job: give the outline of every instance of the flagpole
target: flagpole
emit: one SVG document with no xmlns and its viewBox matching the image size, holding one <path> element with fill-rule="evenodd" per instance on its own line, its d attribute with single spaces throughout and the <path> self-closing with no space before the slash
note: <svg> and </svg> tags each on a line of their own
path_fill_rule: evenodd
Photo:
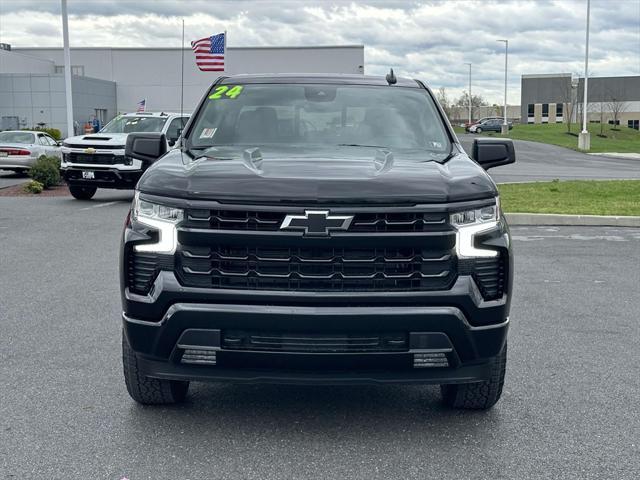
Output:
<svg viewBox="0 0 640 480">
<path fill-rule="evenodd" d="M 182 19 L 182 31 L 181 54 L 181 85 L 180 108 L 180 112 L 181 118 L 183 115 L 183 109 L 184 87 L 184 38 L 185 32 L 184 23 L 184 19 Z"/>
<path fill-rule="evenodd" d="M 228 71 L 227 67 L 228 63 L 227 43 L 227 32 L 225 29 L 224 34 L 224 72 L 227 73 Z"/>
</svg>

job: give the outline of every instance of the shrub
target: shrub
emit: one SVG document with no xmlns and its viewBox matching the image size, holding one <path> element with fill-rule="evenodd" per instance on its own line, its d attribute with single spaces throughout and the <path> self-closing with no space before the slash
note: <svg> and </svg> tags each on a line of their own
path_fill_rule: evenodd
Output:
<svg viewBox="0 0 640 480">
<path fill-rule="evenodd" d="M 43 191 L 44 187 L 44 185 L 36 180 L 32 180 L 24 186 L 24 190 L 29 193 L 38 194 L 39 194 Z"/>
<path fill-rule="evenodd" d="M 31 168 L 29 174 L 33 179 L 42 184 L 45 189 L 58 185 L 61 181 L 60 170 L 60 162 L 59 158 L 51 156 L 41 156 Z"/>
</svg>

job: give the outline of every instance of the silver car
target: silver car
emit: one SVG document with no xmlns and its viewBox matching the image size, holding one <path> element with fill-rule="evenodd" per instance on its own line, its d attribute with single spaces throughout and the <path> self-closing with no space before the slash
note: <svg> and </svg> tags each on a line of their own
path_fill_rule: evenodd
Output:
<svg viewBox="0 0 640 480">
<path fill-rule="evenodd" d="M 4 131 L 0 132 L 0 169 L 5 170 L 11 170 L 20 173 L 24 172 L 30 169 L 39 157 L 44 155 L 62 158 L 59 142 L 45 132 L 37 131 L 25 131 L 16 130 L 12 131 Z"/>
</svg>

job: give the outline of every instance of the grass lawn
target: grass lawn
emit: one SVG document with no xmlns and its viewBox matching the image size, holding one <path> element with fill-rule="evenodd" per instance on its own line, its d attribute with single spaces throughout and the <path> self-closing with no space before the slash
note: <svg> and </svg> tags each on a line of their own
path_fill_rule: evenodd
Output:
<svg viewBox="0 0 640 480">
<path fill-rule="evenodd" d="M 581 130 L 581 126 L 573 123 L 571 127 L 572 134 L 568 134 L 566 124 L 515 124 L 507 137 L 515 139 L 534 141 L 561 146 L 577 150 L 578 140 L 577 134 Z M 618 130 L 614 130 L 612 125 L 603 125 L 603 134 L 607 138 L 599 137 L 601 124 L 589 124 L 588 129 L 591 134 L 591 147 L 590 152 L 594 153 L 603 152 L 630 153 L 640 153 L 640 131 L 629 128 L 624 125 L 617 126 Z M 481 135 L 502 137 L 500 133 L 488 132 Z"/>
<path fill-rule="evenodd" d="M 640 180 L 580 181 L 559 181 L 555 180 L 551 182 L 542 182 L 498 185 L 502 208 L 504 212 L 533 213 L 548 213 L 571 214 L 634 216 L 640 216 Z"/>
</svg>

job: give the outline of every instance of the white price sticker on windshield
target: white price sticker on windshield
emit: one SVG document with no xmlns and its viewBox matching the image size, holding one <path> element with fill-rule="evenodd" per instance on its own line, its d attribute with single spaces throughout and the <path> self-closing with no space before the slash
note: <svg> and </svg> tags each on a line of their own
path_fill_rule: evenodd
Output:
<svg viewBox="0 0 640 480">
<path fill-rule="evenodd" d="M 201 133 L 200 137 L 198 138 L 211 138 L 213 137 L 217 130 L 217 128 L 204 128 Z"/>
</svg>

